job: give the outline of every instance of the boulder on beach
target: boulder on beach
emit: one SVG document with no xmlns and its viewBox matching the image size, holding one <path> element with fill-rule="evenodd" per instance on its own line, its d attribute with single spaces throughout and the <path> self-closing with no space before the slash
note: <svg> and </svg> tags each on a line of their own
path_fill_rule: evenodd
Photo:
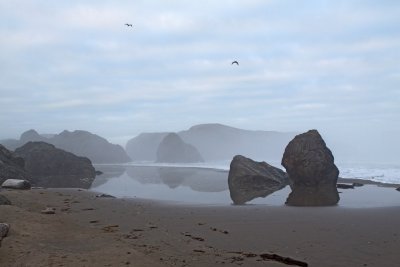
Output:
<svg viewBox="0 0 400 267">
<path fill-rule="evenodd" d="M 24 164 L 25 164 L 23 159 L 12 154 L 12 152 L 8 150 L 8 149 L 1 145 L 0 146 L 0 184 L 4 182 L 5 180 L 10 179 L 17 179 L 28 180 L 30 179 L 30 175 L 26 172 L 24 168 Z"/>
<path fill-rule="evenodd" d="M 21 157 L 25 160 L 25 168 L 32 176 L 32 182 L 35 186 L 52 187 L 72 187 L 89 188 L 96 175 L 95 170 L 91 162 L 88 158 L 77 156 L 71 153 L 57 148 L 53 145 L 43 142 L 28 142 L 23 146 L 15 150 L 15 154 Z"/>
<path fill-rule="evenodd" d="M 400 187 L 399 187 L 395 190 L 400 191 Z"/>
<path fill-rule="evenodd" d="M 191 145 L 186 143 L 175 133 L 171 133 L 166 135 L 159 145 L 157 152 L 157 162 L 162 163 L 187 163 L 204 162 L 203 158 L 195 147 Z"/>
<path fill-rule="evenodd" d="M 280 169 L 272 166 L 265 162 L 257 162 L 243 156 L 237 154 L 231 162 L 228 181 L 231 199 L 236 204 L 243 204 L 255 198 L 268 196 L 274 192 L 283 188 L 288 184 L 288 178 L 286 173 Z"/>
<path fill-rule="evenodd" d="M 23 190 L 27 190 L 31 188 L 31 186 L 30 182 L 26 180 L 16 179 L 8 179 L 2 183 L 2 187 L 5 188 Z"/>
<path fill-rule="evenodd" d="M 317 130 L 312 130 L 296 136 L 286 147 L 282 160 L 282 165 L 285 167 L 288 174 L 292 191 L 287 199 L 286 204 L 293 206 L 323 206 L 336 205 L 339 200 L 339 196 L 336 185 L 338 177 L 339 171 L 334 162 L 334 157 Z"/>
</svg>

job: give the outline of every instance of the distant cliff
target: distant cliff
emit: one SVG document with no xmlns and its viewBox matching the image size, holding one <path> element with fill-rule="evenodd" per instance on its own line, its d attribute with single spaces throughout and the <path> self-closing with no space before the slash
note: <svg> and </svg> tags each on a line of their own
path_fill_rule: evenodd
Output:
<svg viewBox="0 0 400 267">
<path fill-rule="evenodd" d="M 280 161 L 286 146 L 297 133 L 287 133 L 271 131 L 253 131 L 240 129 L 227 126 L 220 124 L 200 124 L 192 127 L 188 130 L 176 133 L 181 137 L 184 142 L 193 146 L 197 149 L 205 161 L 210 161 L 231 160 L 235 155 L 239 154 L 259 160 Z M 167 133 L 143 133 L 128 142 L 126 148 L 127 153 L 136 161 L 156 161 L 157 155 L 157 148 Z"/>
<path fill-rule="evenodd" d="M 13 150 L 31 141 L 39 141 L 51 144 L 59 148 L 72 153 L 78 156 L 88 157 L 93 163 L 124 163 L 132 161 L 121 146 L 109 143 L 107 140 L 99 136 L 86 131 L 81 131 L 79 130 L 71 132 L 66 130 L 59 134 L 53 135 L 46 135 L 47 137 L 40 135 L 34 130 L 30 130 L 21 134 L 20 140 L 6 140 L 1 142 L 9 149 Z"/>
</svg>

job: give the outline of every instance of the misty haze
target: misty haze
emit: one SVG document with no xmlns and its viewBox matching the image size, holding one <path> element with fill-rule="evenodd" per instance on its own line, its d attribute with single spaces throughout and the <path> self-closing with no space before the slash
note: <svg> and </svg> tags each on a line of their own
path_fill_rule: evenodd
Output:
<svg viewBox="0 0 400 267">
<path fill-rule="evenodd" d="M 375 1 L 294 1 L 290 0 L 214 1 L 95 1 L 0 1 L 0 266 L 327 266 L 399 266 L 400 225 L 400 52 L 400 3 L 391 0 Z"/>
</svg>

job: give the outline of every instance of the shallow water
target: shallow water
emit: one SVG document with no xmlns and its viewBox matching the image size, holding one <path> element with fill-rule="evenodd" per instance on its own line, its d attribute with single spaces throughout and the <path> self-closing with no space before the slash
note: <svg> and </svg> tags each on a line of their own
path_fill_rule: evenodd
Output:
<svg viewBox="0 0 400 267">
<path fill-rule="evenodd" d="M 191 204 L 224 205 L 228 205 L 232 204 L 227 180 L 228 178 L 228 171 L 207 168 L 175 166 L 137 166 L 97 165 L 96 169 L 101 170 L 104 174 L 96 177 L 91 187 L 91 190 L 108 194 L 118 197 L 136 198 L 141 198 L 165 201 L 170 201 Z M 400 206 L 400 193 L 393 188 L 389 188 L 372 185 L 367 185 L 353 189 L 339 189 L 340 195 L 339 207 L 377 207 Z M 288 186 L 283 189 L 275 192 L 264 198 L 256 198 L 246 204 L 255 204 L 275 206 L 282 206 L 291 190 Z"/>
</svg>

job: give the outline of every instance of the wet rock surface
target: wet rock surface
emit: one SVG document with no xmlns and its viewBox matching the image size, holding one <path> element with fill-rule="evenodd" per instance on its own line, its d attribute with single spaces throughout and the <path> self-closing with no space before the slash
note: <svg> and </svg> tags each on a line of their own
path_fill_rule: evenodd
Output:
<svg viewBox="0 0 400 267">
<path fill-rule="evenodd" d="M 317 130 L 311 130 L 307 132 L 296 136 L 288 145 L 285 150 L 282 160 L 282 165 L 285 167 L 288 174 L 292 191 L 287 199 L 286 204 L 294 206 L 323 206 L 336 205 L 339 200 L 339 195 L 336 187 L 339 171 L 334 162 L 334 157 Z"/>
<path fill-rule="evenodd" d="M 236 204 L 244 204 L 247 202 L 259 197 L 265 197 L 280 189 L 284 188 L 288 183 L 288 178 L 285 172 L 264 162 L 257 162 L 243 156 L 237 154 L 233 159 L 230 165 L 230 169 L 228 179 L 230 194 L 232 201 Z"/>
</svg>

